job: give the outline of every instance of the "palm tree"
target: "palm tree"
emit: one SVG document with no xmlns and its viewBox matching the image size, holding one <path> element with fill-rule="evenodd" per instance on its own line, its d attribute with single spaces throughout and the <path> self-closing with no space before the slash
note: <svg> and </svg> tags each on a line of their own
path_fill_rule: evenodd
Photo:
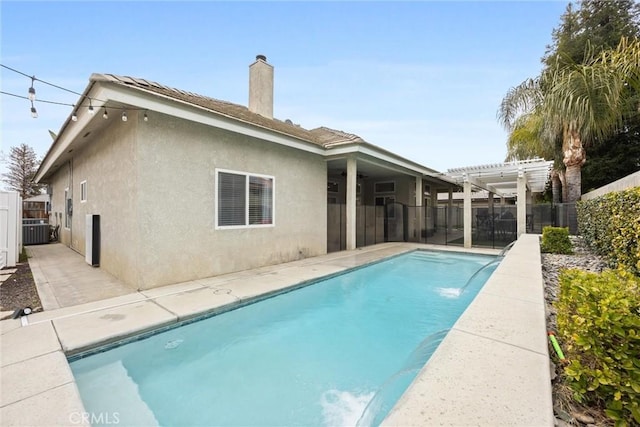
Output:
<svg viewBox="0 0 640 427">
<path fill-rule="evenodd" d="M 520 115 L 515 121 L 507 142 L 507 154 L 506 161 L 537 158 L 554 159 L 559 158 L 561 142 L 558 138 L 554 138 L 548 139 L 549 135 L 545 135 L 543 131 L 543 117 L 535 112 Z M 566 186 L 563 185 L 565 172 L 562 162 L 555 161 L 553 167 L 551 174 L 553 201 L 555 203 L 560 203 L 565 197 L 560 196 L 561 190 L 566 191 Z"/>
<path fill-rule="evenodd" d="M 518 132 L 522 132 L 523 123 L 529 122 L 530 129 L 536 129 L 538 149 L 537 155 L 547 153 L 554 148 L 555 141 L 562 140 L 562 160 L 564 165 L 567 190 L 566 202 L 575 202 L 581 197 L 581 168 L 586 160 L 585 145 L 609 136 L 623 125 L 625 116 L 630 112 L 637 111 L 637 106 L 630 105 L 640 86 L 640 41 L 623 39 L 615 50 L 605 51 L 584 64 L 574 64 L 546 68 L 536 79 L 529 79 L 508 91 L 499 108 L 498 118 L 510 133 L 516 145 L 525 143 L 526 138 L 517 138 Z M 519 149 L 511 148 L 511 152 L 517 153 Z M 529 141 L 529 146 L 535 146 Z"/>
</svg>

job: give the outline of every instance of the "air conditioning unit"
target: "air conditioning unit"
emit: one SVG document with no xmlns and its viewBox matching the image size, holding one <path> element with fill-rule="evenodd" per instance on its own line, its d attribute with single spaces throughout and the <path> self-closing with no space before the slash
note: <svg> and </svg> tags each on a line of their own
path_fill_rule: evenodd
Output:
<svg viewBox="0 0 640 427">
<path fill-rule="evenodd" d="M 85 261 L 92 266 L 99 266 L 100 252 L 100 215 L 86 214 L 85 247 Z"/>
</svg>

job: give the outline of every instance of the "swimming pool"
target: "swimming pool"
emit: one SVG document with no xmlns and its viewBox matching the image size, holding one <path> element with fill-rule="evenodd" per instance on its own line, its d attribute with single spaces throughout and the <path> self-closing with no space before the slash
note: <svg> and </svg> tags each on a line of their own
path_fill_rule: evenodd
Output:
<svg viewBox="0 0 640 427">
<path fill-rule="evenodd" d="M 471 301 L 496 266 L 491 256 L 418 251 L 340 275 L 288 293 L 160 333 L 95 355 L 69 359 L 86 409 L 93 414 L 116 414 L 120 425 L 347 425 L 379 423 L 429 357 L 438 343 Z"/>
</svg>

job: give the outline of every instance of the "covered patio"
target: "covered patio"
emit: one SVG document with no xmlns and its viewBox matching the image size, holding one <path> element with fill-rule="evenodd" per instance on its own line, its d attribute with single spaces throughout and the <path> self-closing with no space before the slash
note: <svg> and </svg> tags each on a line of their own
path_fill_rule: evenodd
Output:
<svg viewBox="0 0 640 427">
<path fill-rule="evenodd" d="M 327 157 L 328 251 L 348 250 L 383 242 L 394 241 L 461 245 L 467 248 L 474 246 L 474 233 L 490 232 L 507 243 L 530 230 L 531 215 L 526 212 L 534 194 L 543 192 L 553 163 L 539 159 L 452 169 L 443 174 L 362 142 L 354 135 L 355 140 L 332 147 L 332 154 Z M 514 214 L 503 217 L 493 213 L 494 197 L 502 201 L 515 199 L 517 204 L 501 209 L 502 213 L 513 210 Z M 481 216 L 476 209 L 475 222 L 472 204 L 478 195 L 486 198 L 487 205 Z M 463 193 L 463 208 L 461 214 L 454 205 L 454 195 Z M 442 199 L 446 199 L 446 205 L 442 207 Z M 440 194 L 441 206 L 437 206 Z"/>
<path fill-rule="evenodd" d="M 456 182 L 443 174 L 366 143 L 354 142 L 330 148 L 332 153 L 327 158 L 328 251 L 347 250 L 389 241 L 420 242 L 422 238 L 434 233 L 436 221 L 431 209 L 437 205 L 437 193 L 442 192 L 453 193 L 459 186 Z"/>
</svg>

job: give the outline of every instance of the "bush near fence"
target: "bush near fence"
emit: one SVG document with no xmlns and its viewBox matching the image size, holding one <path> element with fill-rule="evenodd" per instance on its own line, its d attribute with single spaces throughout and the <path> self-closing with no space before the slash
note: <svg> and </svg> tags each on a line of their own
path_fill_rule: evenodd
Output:
<svg viewBox="0 0 640 427">
<path fill-rule="evenodd" d="M 542 238 L 540 247 L 543 253 L 566 254 L 573 254 L 573 246 L 569 237 L 569 229 L 566 227 L 555 227 L 547 226 L 543 228 Z"/>
<path fill-rule="evenodd" d="M 640 186 L 628 190 L 610 193 L 594 199 L 578 202 L 577 206 L 579 231 L 589 246 L 597 253 L 607 258 L 612 267 L 622 267 L 640 276 Z"/>
</svg>

